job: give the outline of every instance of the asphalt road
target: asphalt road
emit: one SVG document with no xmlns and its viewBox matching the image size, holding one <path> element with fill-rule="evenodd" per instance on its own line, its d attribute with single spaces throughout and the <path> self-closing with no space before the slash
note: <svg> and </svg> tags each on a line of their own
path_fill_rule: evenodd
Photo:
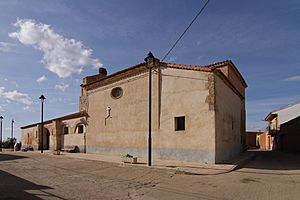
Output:
<svg viewBox="0 0 300 200">
<path fill-rule="evenodd" d="M 96 161 L 85 160 L 51 155 L 42 155 L 38 153 L 0 153 L 0 199 L 28 199 L 32 200 L 45 199 L 150 199 L 170 199 L 174 200 L 191 199 L 217 200 L 246 199 L 255 199 L 274 200 L 281 199 L 286 200 L 291 199 L 300 199 L 300 155 L 296 155 L 271 152 L 256 152 L 255 158 L 236 171 L 215 175 L 193 175 L 177 174 L 172 171 L 145 167 L 121 165 Z"/>
</svg>

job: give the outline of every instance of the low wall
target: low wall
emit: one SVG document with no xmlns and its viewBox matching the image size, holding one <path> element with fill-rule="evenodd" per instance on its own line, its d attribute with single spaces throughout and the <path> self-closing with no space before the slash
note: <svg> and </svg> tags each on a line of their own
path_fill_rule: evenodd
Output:
<svg viewBox="0 0 300 200">
<path fill-rule="evenodd" d="M 2 148 L 2 152 L 13 152 L 14 150 L 14 148 Z M 1 152 L 1 147 L 0 150 Z"/>
</svg>

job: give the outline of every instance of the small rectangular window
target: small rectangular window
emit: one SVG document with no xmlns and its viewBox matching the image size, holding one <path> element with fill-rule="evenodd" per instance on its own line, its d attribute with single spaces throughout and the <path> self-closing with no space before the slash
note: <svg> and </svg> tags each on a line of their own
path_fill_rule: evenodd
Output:
<svg viewBox="0 0 300 200">
<path fill-rule="evenodd" d="M 181 116 L 179 117 L 175 117 L 175 131 L 181 131 L 185 130 L 185 116 Z"/>
<path fill-rule="evenodd" d="M 78 125 L 78 133 L 83 133 L 84 131 L 84 126 L 82 125 Z"/>
<path fill-rule="evenodd" d="M 64 127 L 63 128 L 63 134 L 68 134 L 69 132 L 69 128 L 70 127 L 66 126 Z"/>
</svg>

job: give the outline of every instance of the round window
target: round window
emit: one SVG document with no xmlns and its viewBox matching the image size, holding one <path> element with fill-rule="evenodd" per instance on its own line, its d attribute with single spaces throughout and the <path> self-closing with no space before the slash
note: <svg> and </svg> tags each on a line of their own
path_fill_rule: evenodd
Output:
<svg viewBox="0 0 300 200">
<path fill-rule="evenodd" d="M 116 99 L 120 98 L 123 94 L 123 89 L 120 87 L 115 87 L 117 88 L 113 88 L 111 91 L 111 97 L 115 99 Z"/>
</svg>

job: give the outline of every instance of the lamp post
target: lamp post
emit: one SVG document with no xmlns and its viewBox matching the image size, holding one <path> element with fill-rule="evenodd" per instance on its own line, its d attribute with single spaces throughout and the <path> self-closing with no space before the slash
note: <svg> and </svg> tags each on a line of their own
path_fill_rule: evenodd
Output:
<svg viewBox="0 0 300 200">
<path fill-rule="evenodd" d="M 11 124 L 11 140 L 13 137 L 13 125 L 15 121 L 12 119 Z"/>
<path fill-rule="evenodd" d="M 152 120 L 151 122 L 152 116 L 152 72 L 152 67 L 155 60 L 155 58 L 151 52 L 149 52 L 147 57 L 145 58 L 146 64 L 148 68 L 149 72 L 149 82 L 148 89 L 149 95 L 148 99 L 149 103 L 148 112 L 148 132 L 148 166 L 151 166 L 152 148 L 152 136 L 151 132 Z"/>
<path fill-rule="evenodd" d="M 46 99 L 44 95 L 42 94 L 39 98 L 41 101 L 41 153 L 43 153 L 43 131 L 44 127 L 43 122 L 44 124 L 43 119 L 43 104 L 45 99 Z"/>
<path fill-rule="evenodd" d="M 2 151 L 2 124 L 3 116 L 0 116 L 0 151 Z"/>
</svg>

